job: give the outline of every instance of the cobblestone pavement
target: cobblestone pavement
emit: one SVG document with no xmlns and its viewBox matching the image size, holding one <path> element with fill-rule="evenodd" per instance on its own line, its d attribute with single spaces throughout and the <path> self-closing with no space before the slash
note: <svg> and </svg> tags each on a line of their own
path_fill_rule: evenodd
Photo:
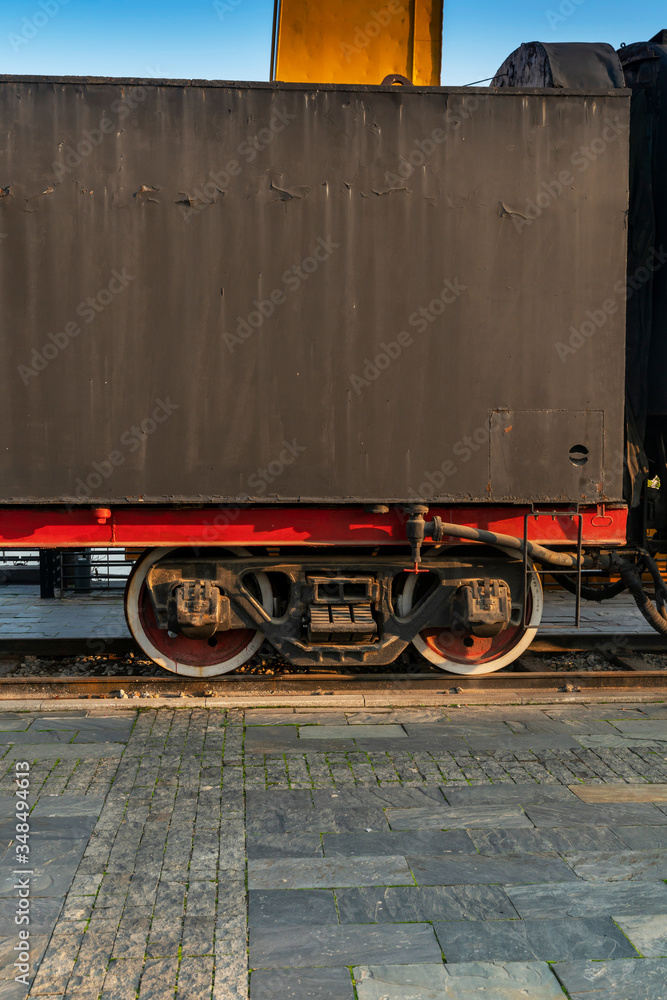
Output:
<svg viewBox="0 0 667 1000">
<path fill-rule="evenodd" d="M 497 1000 L 665 1000 L 667 996 L 667 704 L 333 711 L 246 710 L 199 709 L 0 713 L 0 840 L 3 853 L 0 920 L 0 999 L 101 1000 L 242 1000 L 265 1000 L 472 1000 L 487 995 Z M 18 939 L 17 909 L 15 761 L 30 761 L 30 905 L 31 989 L 14 981 Z"/>
</svg>

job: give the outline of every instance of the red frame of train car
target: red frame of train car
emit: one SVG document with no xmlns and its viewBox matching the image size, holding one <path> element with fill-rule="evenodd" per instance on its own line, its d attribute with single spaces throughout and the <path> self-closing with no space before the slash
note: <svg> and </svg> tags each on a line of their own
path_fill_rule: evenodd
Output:
<svg viewBox="0 0 667 1000">
<path fill-rule="evenodd" d="M 369 512 L 362 506 L 258 506 L 253 504 L 198 507 L 125 506 L 112 508 L 0 507 L 0 548 L 121 547 L 135 549 L 159 547 L 248 545 L 277 546 L 392 546 L 406 544 L 406 515 L 398 506 L 382 513 Z M 580 525 L 582 547 L 616 547 L 626 545 L 627 512 L 626 506 L 597 504 L 576 508 L 568 506 L 492 506 L 486 507 L 432 506 L 429 516 L 437 515 L 445 522 L 523 538 L 547 546 L 577 545 Z"/>
</svg>

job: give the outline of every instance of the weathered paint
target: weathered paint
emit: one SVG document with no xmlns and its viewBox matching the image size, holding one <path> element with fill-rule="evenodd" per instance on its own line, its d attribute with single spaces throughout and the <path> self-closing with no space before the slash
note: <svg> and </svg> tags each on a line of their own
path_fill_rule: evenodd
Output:
<svg viewBox="0 0 667 1000">
<path fill-rule="evenodd" d="M 0 361 L 4 381 L 1 401 L 0 502 L 96 504 L 259 501 L 284 503 L 378 501 L 573 503 L 622 498 L 625 300 L 614 289 L 624 285 L 628 96 L 625 91 L 589 92 L 383 88 L 29 79 L 0 78 L 2 264 L 0 268 Z M 572 441 L 567 421 L 536 419 L 534 435 L 520 435 L 535 461 L 518 463 L 515 476 L 494 478 L 492 418 L 496 412 L 595 411 L 595 441 Z M 572 466 L 569 450 L 589 446 L 589 465 Z M 604 133 L 611 137 L 591 160 L 581 157 Z"/>
</svg>

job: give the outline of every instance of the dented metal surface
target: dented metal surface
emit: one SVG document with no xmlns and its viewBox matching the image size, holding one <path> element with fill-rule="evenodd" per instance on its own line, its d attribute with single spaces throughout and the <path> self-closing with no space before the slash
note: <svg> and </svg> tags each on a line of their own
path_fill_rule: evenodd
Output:
<svg viewBox="0 0 667 1000">
<path fill-rule="evenodd" d="M 590 321 L 624 282 L 628 97 L 624 91 L 560 92 L 217 84 L 165 81 L 22 80 L 0 77 L 0 232 L 4 233 L 0 271 L 0 360 L 3 372 L 0 503 L 128 503 L 275 501 L 567 501 L 620 499 L 622 482 L 612 463 L 623 451 L 624 299 L 588 334 Z M 517 463 L 509 477 L 501 459 L 512 433 L 495 453 L 494 413 L 595 412 L 592 441 L 572 440 L 568 422 L 541 418 L 529 443 L 540 463 Z M 570 450 L 583 444 L 590 451 L 590 467 L 573 468 Z M 607 134 L 603 151 L 589 159 L 581 152 Z"/>
</svg>

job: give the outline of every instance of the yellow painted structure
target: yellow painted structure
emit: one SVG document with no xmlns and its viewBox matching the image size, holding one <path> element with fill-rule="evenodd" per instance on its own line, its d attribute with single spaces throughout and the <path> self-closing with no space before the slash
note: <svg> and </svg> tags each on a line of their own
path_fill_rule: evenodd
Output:
<svg viewBox="0 0 667 1000">
<path fill-rule="evenodd" d="M 388 75 L 397 74 L 420 86 L 440 86 L 443 0 L 312 0 L 280 0 L 277 16 L 277 34 L 275 80 L 286 82 L 379 85 Z"/>
</svg>

